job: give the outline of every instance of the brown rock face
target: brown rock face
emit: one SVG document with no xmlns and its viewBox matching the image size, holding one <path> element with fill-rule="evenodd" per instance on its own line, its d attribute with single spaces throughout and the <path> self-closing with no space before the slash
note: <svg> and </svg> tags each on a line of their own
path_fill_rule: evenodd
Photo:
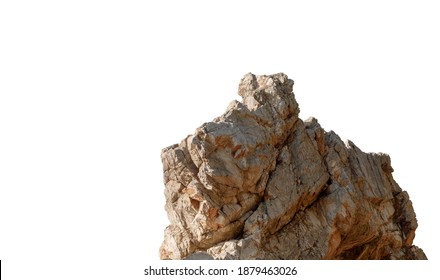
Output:
<svg viewBox="0 0 440 280">
<path fill-rule="evenodd" d="M 241 81 L 238 92 L 243 102 L 233 101 L 223 115 L 203 125 L 180 143 L 163 149 L 161 156 L 163 164 L 166 202 L 166 209 L 170 223 L 166 230 L 160 253 L 161 259 L 184 259 L 204 252 L 216 259 L 427 259 L 422 250 L 412 244 L 417 226 L 417 220 L 407 192 L 403 191 L 392 177 L 393 170 L 389 156 L 381 153 L 364 153 L 350 141 L 344 143 L 333 131 L 325 132 L 314 118 L 303 121 L 298 118 L 299 108 L 292 91 L 293 81 L 283 74 L 259 76 L 247 73 Z"/>
</svg>

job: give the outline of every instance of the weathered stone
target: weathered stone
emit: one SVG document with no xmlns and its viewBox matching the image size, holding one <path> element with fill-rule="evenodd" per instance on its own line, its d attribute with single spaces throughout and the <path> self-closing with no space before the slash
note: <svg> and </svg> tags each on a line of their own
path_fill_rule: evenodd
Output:
<svg viewBox="0 0 440 280">
<path fill-rule="evenodd" d="M 407 193 L 400 188 L 393 178 L 390 156 L 380 153 L 364 153 L 350 141 L 344 143 L 334 131 L 326 132 L 313 117 L 305 121 L 298 118 L 299 108 L 292 91 L 293 81 L 283 74 L 259 76 L 247 73 L 241 81 L 238 92 L 244 100 L 231 102 L 225 113 L 211 122 L 205 123 L 178 145 L 174 145 L 162 150 L 166 203 L 165 207 L 171 224 L 167 227 L 160 253 L 161 259 L 196 259 L 200 254 L 217 259 L 427 259 L 422 250 L 412 244 L 417 226 L 416 217 Z"/>
<path fill-rule="evenodd" d="M 186 257 L 185 260 L 213 260 L 214 258 L 212 256 L 205 252 L 196 252 Z"/>
</svg>

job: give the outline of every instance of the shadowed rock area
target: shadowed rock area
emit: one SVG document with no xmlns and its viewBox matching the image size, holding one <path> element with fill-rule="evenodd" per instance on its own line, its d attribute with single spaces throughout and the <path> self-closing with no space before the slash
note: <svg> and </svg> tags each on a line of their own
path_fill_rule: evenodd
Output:
<svg viewBox="0 0 440 280">
<path fill-rule="evenodd" d="M 213 260 L 214 258 L 209 254 L 205 252 L 197 252 L 185 257 L 185 260 Z"/>
<path fill-rule="evenodd" d="M 218 259 L 309 259 L 427 259 L 421 249 L 413 245 L 417 223 L 416 216 L 407 192 L 403 191 L 392 177 L 393 170 L 389 156 L 382 153 L 365 153 L 349 140 L 345 144 L 334 131 L 325 131 L 313 117 L 305 121 L 298 118 L 299 108 L 292 90 L 294 83 L 284 74 L 257 76 L 249 73 L 241 80 L 238 91 L 243 101 L 232 101 L 224 114 L 210 122 L 204 124 L 178 144 L 163 149 L 161 156 L 163 164 L 166 202 L 166 209 L 170 224 L 165 230 L 165 236 L 160 251 L 160 259 L 193 259 L 192 255 Z"/>
</svg>

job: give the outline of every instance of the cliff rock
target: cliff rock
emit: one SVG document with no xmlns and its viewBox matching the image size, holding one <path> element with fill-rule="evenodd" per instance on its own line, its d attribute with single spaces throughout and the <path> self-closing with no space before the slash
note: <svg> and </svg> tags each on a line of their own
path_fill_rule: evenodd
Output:
<svg viewBox="0 0 440 280">
<path fill-rule="evenodd" d="M 299 108 L 292 90 L 294 83 L 284 74 L 257 76 L 249 73 L 241 80 L 238 91 L 243 101 L 232 101 L 224 114 L 210 122 L 204 124 L 178 144 L 163 149 L 161 154 L 163 165 L 166 202 L 166 209 L 170 224 L 165 230 L 165 236 L 160 251 L 160 259 L 192 259 L 199 254 L 218 259 L 427 259 L 421 249 L 413 245 L 417 223 L 416 216 L 407 192 L 403 191 L 392 177 L 393 170 L 389 156 L 382 153 L 365 153 L 349 140 L 345 144 L 336 133 L 324 130 L 314 118 L 303 121 L 298 116 Z"/>
</svg>

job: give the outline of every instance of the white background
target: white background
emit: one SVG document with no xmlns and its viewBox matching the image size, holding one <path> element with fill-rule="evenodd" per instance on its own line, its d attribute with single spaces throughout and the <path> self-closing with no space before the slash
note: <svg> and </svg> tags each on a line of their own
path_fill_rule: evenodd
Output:
<svg viewBox="0 0 440 280">
<path fill-rule="evenodd" d="M 165 214 L 160 153 L 162 148 L 178 142 L 202 124 L 223 113 L 231 100 L 241 98 L 236 94 L 239 81 L 245 73 L 264 74 L 283 72 L 295 81 L 294 91 L 301 110 L 300 118 L 315 116 L 326 130 L 332 130 L 368 152 L 385 152 L 391 155 L 395 180 L 410 194 L 419 222 L 415 244 L 423 248 L 432 264 L 440 259 L 436 230 L 438 222 L 438 161 L 440 157 L 438 135 L 440 76 L 439 8 L 436 1 L 263 1 L 100 1 L 96 0 L 54 1 L 6 1 L 0 1 L 0 257 L 5 279 L 145 279 L 142 270 L 158 258 L 158 250 L 168 221 Z"/>
</svg>

